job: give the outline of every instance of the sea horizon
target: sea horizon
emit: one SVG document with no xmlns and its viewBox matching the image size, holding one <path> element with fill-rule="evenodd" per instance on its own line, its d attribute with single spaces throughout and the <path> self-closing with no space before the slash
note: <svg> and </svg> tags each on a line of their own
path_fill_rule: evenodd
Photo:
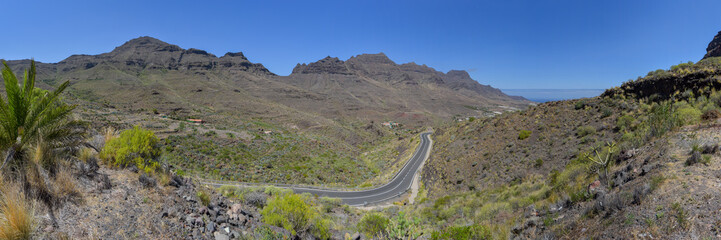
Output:
<svg viewBox="0 0 721 240">
<path fill-rule="evenodd" d="M 568 100 L 573 99 L 593 97 L 598 96 L 603 93 L 604 89 L 501 89 L 501 91 L 508 95 L 515 96 L 520 96 L 525 98 L 531 101 L 540 103 L 552 101 Z"/>
</svg>

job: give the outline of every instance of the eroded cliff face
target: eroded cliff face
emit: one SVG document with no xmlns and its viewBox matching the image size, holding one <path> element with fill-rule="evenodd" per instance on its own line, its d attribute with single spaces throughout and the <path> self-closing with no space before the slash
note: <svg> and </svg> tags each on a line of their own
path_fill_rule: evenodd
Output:
<svg viewBox="0 0 721 240">
<path fill-rule="evenodd" d="M 707 52 L 703 59 L 714 57 L 721 57 L 721 32 L 720 30 L 717 34 L 709 44 L 707 48 Z"/>
</svg>

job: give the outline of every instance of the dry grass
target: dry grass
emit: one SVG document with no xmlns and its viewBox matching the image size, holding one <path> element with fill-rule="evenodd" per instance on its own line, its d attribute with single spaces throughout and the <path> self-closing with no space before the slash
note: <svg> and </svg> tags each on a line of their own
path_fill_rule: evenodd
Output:
<svg viewBox="0 0 721 240">
<path fill-rule="evenodd" d="M 108 127 L 103 130 L 104 142 L 105 143 L 106 143 L 115 138 L 118 137 L 118 131 L 116 130 L 112 127 Z"/>
<path fill-rule="evenodd" d="M 70 170 L 66 168 L 62 168 L 56 175 L 54 181 L 55 191 L 55 195 L 61 198 L 72 202 L 76 202 L 81 200 L 82 196 L 80 192 L 76 187 L 75 180 Z"/>
<path fill-rule="evenodd" d="M 78 154 L 78 159 L 86 163 L 92 158 L 93 158 L 95 154 L 93 149 L 88 148 L 82 148 Z"/>
<path fill-rule="evenodd" d="M 36 222 L 34 218 L 34 209 L 29 198 L 28 200 L 21 190 L 19 184 L 0 181 L 0 239 L 30 239 L 32 236 L 36 226 Z"/>
</svg>

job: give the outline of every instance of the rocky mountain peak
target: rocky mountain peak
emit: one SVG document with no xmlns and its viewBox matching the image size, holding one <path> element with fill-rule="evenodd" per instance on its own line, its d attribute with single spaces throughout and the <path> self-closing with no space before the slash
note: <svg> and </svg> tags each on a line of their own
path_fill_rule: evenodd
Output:
<svg viewBox="0 0 721 240">
<path fill-rule="evenodd" d="M 446 74 L 448 77 L 462 79 L 471 79 L 471 78 L 467 71 L 463 70 L 451 70 L 446 73 Z"/>
<path fill-rule="evenodd" d="M 298 64 L 293 70 L 291 74 L 320 74 L 324 73 L 331 74 L 341 74 L 348 75 L 352 73 L 345 67 L 345 62 L 341 60 L 336 57 L 332 57 L 328 56 L 318 61 L 311 63 L 307 64 Z"/>
<path fill-rule="evenodd" d="M 244 59 L 247 59 L 242 52 L 228 52 L 222 57 L 231 57 L 235 58 L 236 57 Z"/>
<path fill-rule="evenodd" d="M 707 48 L 707 52 L 703 59 L 714 57 L 721 57 L 721 32 L 720 30 L 717 34 L 709 44 Z"/>
<path fill-rule="evenodd" d="M 152 37 L 144 36 L 138 38 L 132 39 L 120 46 L 115 48 L 111 53 L 117 53 L 136 50 L 139 51 L 166 51 L 171 52 L 180 51 L 184 50 L 178 46 L 167 43 Z"/>
<path fill-rule="evenodd" d="M 381 53 L 373 54 L 363 54 L 353 57 L 347 61 L 354 61 L 366 64 L 374 63 L 375 64 L 384 64 L 395 65 L 397 64 L 390 59 L 382 52 Z"/>
<path fill-rule="evenodd" d="M 185 54 L 195 54 L 212 57 L 215 58 L 216 56 L 207 52 L 208 51 L 192 48 L 191 48 L 187 50 L 186 49 Z"/>
</svg>

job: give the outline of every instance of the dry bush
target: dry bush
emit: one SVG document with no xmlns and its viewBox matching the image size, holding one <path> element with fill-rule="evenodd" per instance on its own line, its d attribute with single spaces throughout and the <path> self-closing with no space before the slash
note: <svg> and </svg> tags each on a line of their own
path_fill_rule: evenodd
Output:
<svg viewBox="0 0 721 240">
<path fill-rule="evenodd" d="M 22 191 L 20 185 L 15 183 L 4 182 L 0 178 L 0 239 L 30 239 L 32 236 L 36 226 L 36 222 L 34 218 L 34 209 L 30 199 L 27 199 Z"/>
</svg>

